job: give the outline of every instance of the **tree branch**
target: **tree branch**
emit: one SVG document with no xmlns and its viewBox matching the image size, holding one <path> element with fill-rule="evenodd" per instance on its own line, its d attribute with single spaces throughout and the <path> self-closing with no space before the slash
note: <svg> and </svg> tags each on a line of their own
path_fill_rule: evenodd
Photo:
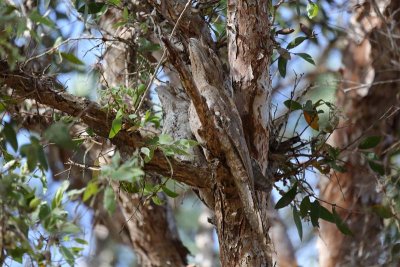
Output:
<svg viewBox="0 0 400 267">
<path fill-rule="evenodd" d="M 13 89 L 13 94 L 24 99 L 34 99 L 40 103 L 78 118 L 92 129 L 97 135 L 107 138 L 115 115 L 113 111 L 105 111 L 96 103 L 83 98 L 74 96 L 64 91 L 63 86 L 58 83 L 55 78 L 40 75 L 34 76 L 23 70 L 18 70 L 11 71 L 6 62 L 0 60 L 0 75 L 1 83 L 5 85 L 0 90 L 0 94 L 7 94 L 7 87 Z M 169 159 L 173 167 L 173 178 L 178 181 L 194 187 L 205 188 L 210 187 L 210 182 L 211 172 L 207 166 L 196 164 L 197 163 L 180 162 L 173 159 Z M 132 154 L 134 150 L 145 145 L 145 140 L 137 133 L 130 133 L 122 129 L 111 141 L 115 145 L 124 153 Z M 159 173 L 165 176 L 170 176 L 172 172 L 170 164 L 161 151 L 156 151 L 152 161 L 146 164 L 145 170 Z M 57 91 L 55 88 L 61 88 Z"/>
</svg>

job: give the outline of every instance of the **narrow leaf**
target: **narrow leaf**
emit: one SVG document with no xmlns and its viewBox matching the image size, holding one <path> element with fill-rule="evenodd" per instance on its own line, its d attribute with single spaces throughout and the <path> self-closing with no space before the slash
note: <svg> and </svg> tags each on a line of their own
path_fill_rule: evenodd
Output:
<svg viewBox="0 0 400 267">
<path fill-rule="evenodd" d="M 344 222 L 336 211 L 334 207 L 333 206 L 332 211 L 334 217 L 335 223 L 339 230 L 345 235 L 353 235 L 352 231 L 348 228 L 347 224 Z"/>
<path fill-rule="evenodd" d="M 122 126 L 123 111 L 120 108 L 117 113 L 115 118 L 112 123 L 111 129 L 109 134 L 109 138 L 112 138 L 121 130 Z"/>
<path fill-rule="evenodd" d="M 180 195 L 175 192 L 171 190 L 164 185 L 162 187 L 163 192 L 168 196 L 172 198 L 175 198 Z"/>
<path fill-rule="evenodd" d="M 18 149 L 18 143 L 16 133 L 13 127 L 12 128 L 12 124 L 6 122 L 4 125 L 3 132 L 4 136 L 7 141 L 11 146 L 14 150 L 15 151 L 19 150 Z"/>
<path fill-rule="evenodd" d="M 370 167 L 372 170 L 380 175 L 384 175 L 385 173 L 385 171 L 383 165 L 372 160 L 369 160 L 368 163 Z"/>
<path fill-rule="evenodd" d="M 293 40 L 287 45 L 286 49 L 288 49 L 289 50 L 294 48 L 301 44 L 303 41 L 308 39 L 308 37 L 304 36 L 300 36 L 302 37 L 298 37 Z"/>
<path fill-rule="evenodd" d="M 378 215 L 380 217 L 384 219 L 391 218 L 394 216 L 394 215 L 389 207 L 382 205 L 375 205 L 373 206 L 372 207 L 372 211 Z"/>
<path fill-rule="evenodd" d="M 299 110 L 303 109 L 302 108 L 302 106 L 299 102 L 292 100 L 286 100 L 285 102 L 284 100 L 284 105 L 289 109 L 292 111 Z"/>
<path fill-rule="evenodd" d="M 382 138 L 381 136 L 370 136 L 366 138 L 359 144 L 358 148 L 361 149 L 370 149 L 375 147 L 381 142 Z"/>
<path fill-rule="evenodd" d="M 278 69 L 280 74 L 282 78 L 285 78 L 286 74 L 287 63 L 287 59 L 286 59 L 281 56 L 278 59 Z"/>
<path fill-rule="evenodd" d="M 302 227 L 302 223 L 299 215 L 299 212 L 295 206 L 293 208 L 293 216 L 294 220 L 299 236 L 300 240 L 302 240 L 303 231 Z"/>
<path fill-rule="evenodd" d="M 112 215 L 115 211 L 116 207 L 116 203 L 115 196 L 113 189 L 111 187 L 107 187 L 105 190 L 104 195 L 104 200 L 103 204 L 106 211 L 107 210 L 110 215 Z"/>
<path fill-rule="evenodd" d="M 281 199 L 276 203 L 275 208 L 275 209 L 279 209 L 285 207 L 291 203 L 294 199 L 297 193 L 297 181 L 296 181 L 293 186 L 287 193 L 283 195 Z"/>
<path fill-rule="evenodd" d="M 318 5 L 310 1 L 309 2 L 306 9 L 307 11 L 307 16 L 311 19 L 315 18 L 318 14 L 319 9 Z"/>
<path fill-rule="evenodd" d="M 312 64 L 313 65 L 315 65 L 315 63 L 313 59 L 309 54 L 305 53 L 293 53 L 296 55 L 300 57 L 306 61 Z"/>
<path fill-rule="evenodd" d="M 307 215 L 311 208 L 311 204 L 309 196 L 306 196 L 302 201 L 300 205 L 300 214 L 303 219 Z"/>
<path fill-rule="evenodd" d="M 78 58 L 73 54 L 71 53 L 67 53 L 61 52 L 60 54 L 62 58 L 74 64 L 80 65 L 84 65 L 84 63 Z"/>
</svg>

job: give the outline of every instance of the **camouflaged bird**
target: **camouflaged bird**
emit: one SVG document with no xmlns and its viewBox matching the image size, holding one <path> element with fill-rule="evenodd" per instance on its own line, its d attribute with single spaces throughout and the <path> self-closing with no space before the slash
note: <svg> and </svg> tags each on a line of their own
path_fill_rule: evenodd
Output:
<svg viewBox="0 0 400 267">
<path fill-rule="evenodd" d="M 189 44 L 190 59 L 193 79 L 201 95 L 206 101 L 207 105 L 213 116 L 214 125 L 218 133 L 217 138 L 232 175 L 247 218 L 252 229 L 257 232 L 265 246 L 264 250 L 268 249 L 265 235 L 259 210 L 257 206 L 256 198 L 253 194 L 254 190 L 252 165 L 243 131 L 241 120 L 236 107 L 228 93 L 227 87 L 225 89 L 222 67 L 220 62 L 212 50 L 202 45 L 198 40 L 191 38 Z M 198 129 L 193 129 L 195 136 L 202 136 Z"/>
</svg>

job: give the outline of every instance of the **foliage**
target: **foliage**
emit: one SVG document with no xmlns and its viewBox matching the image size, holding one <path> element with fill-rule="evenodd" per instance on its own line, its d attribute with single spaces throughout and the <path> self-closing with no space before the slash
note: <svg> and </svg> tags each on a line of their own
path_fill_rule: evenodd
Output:
<svg viewBox="0 0 400 267">
<path fill-rule="evenodd" d="M 24 255 L 29 255 L 30 262 L 42 265 L 50 265 L 59 255 L 63 255 L 64 260 L 73 267 L 75 259 L 80 256 L 83 246 L 88 243 L 80 238 L 81 232 L 80 226 L 73 222 L 69 214 L 65 209 L 64 203 L 68 202 L 68 193 L 69 182 L 65 181 L 60 185 L 52 199 L 46 197 L 48 182 L 45 174 L 48 168 L 42 145 L 36 137 L 31 136 L 30 143 L 19 146 L 16 132 L 12 123 L 3 122 L 0 137 L 2 159 L 0 192 L 1 196 L 0 202 L 2 255 L 0 260 L 4 261 L 10 258 L 22 264 Z M 15 153 L 19 151 L 19 155 L 12 152 L 10 146 Z"/>
<path fill-rule="evenodd" d="M 65 203 L 74 200 L 79 200 L 93 207 L 97 197 L 102 195 L 103 208 L 113 215 L 117 206 L 117 188 L 129 193 L 139 193 L 145 202 L 151 199 L 155 204 L 163 204 L 164 200 L 157 195 L 162 192 L 173 199 L 179 195 L 167 185 L 174 177 L 149 178 L 153 174 L 145 171 L 146 166 L 159 151 L 168 161 L 178 155 L 190 156 L 197 142 L 184 139 L 174 140 L 170 135 L 159 132 L 163 123 L 160 108 L 144 105 L 143 100 L 147 97 L 152 84 L 151 76 L 157 76 L 156 70 L 151 53 L 161 50 L 160 45 L 152 41 L 149 34 L 155 26 L 151 16 L 140 17 L 121 1 L 90 2 L 79 0 L 74 2 L 74 10 L 83 21 L 88 33 L 96 23 L 109 10 L 121 12 L 121 17 L 113 25 L 113 29 L 134 29 L 134 36 L 121 42 L 128 47 L 134 47 L 137 52 L 127 68 L 130 75 L 134 76 L 129 83 L 112 87 L 107 84 L 101 69 L 95 69 L 103 81 L 103 87 L 97 87 L 102 108 L 112 117 L 108 138 L 112 140 L 124 131 L 131 134 L 141 131 L 149 133 L 146 143 L 138 149 L 129 157 L 123 157 L 117 150 L 107 164 L 95 170 L 91 180 L 82 189 L 70 189 L 68 181 L 62 182 L 52 199 L 46 197 L 48 165 L 45 155 L 45 147 L 52 144 L 75 153 L 84 140 L 95 139 L 95 134 L 88 128 L 84 137 L 70 136 L 71 128 L 79 122 L 79 118 L 52 118 L 52 123 L 41 138 L 32 133 L 28 144 L 20 145 L 15 125 L 3 118 L 1 132 L 1 151 L 3 159 L 1 173 L 0 202 L 2 226 L 6 231 L 3 241 L 2 259 L 10 258 L 20 263 L 26 254 L 30 261 L 40 264 L 51 264 L 58 254 L 72 267 L 76 258 L 80 256 L 86 241 L 80 238 L 81 231 L 78 225 L 65 209 Z M 299 237 L 303 239 L 303 222 L 308 222 L 318 229 L 320 219 L 333 223 L 344 235 L 352 235 L 352 231 L 338 213 L 341 208 L 332 203 L 327 203 L 317 197 L 315 190 L 306 179 L 305 171 L 317 171 L 322 175 L 330 176 L 336 172 L 346 172 L 345 163 L 341 157 L 344 148 L 336 148 L 326 142 L 337 126 L 341 117 L 340 110 L 332 103 L 323 99 L 315 100 L 307 98 L 307 87 L 303 95 L 285 100 L 281 106 L 285 106 L 284 114 L 275 118 L 270 145 L 270 165 L 274 167 L 272 177 L 283 184 L 282 188 L 275 183 L 275 188 L 281 195 L 274 208 L 279 209 L 290 206 Z M 47 74 L 56 75 L 73 71 L 86 72 L 85 59 L 78 56 L 71 40 L 65 39 L 56 26 L 59 19 L 67 16 L 57 9 L 57 4 L 52 1 L 44 1 L 44 8 L 33 8 L 26 16 L 22 16 L 22 9 L 0 1 L 0 58 L 6 60 L 11 68 L 30 63 L 35 59 L 46 59 L 48 64 Z M 318 36 L 312 29 L 317 25 L 322 25 L 328 18 L 319 4 L 311 1 L 282 1 L 273 7 L 271 37 L 274 49 L 274 55 L 271 64 L 284 79 L 290 72 L 290 61 L 300 58 L 309 64 L 316 65 L 315 59 L 305 51 L 303 44 L 318 43 Z M 358 151 L 377 175 L 383 179 L 387 195 L 384 204 L 371 207 L 371 211 L 385 219 L 389 227 L 396 228 L 398 220 L 395 216 L 400 201 L 398 191 L 399 182 L 393 168 L 386 168 L 373 150 L 383 140 L 382 136 L 359 137 Z M 226 1 L 217 1 L 208 5 L 193 5 L 193 11 L 203 15 L 215 37 L 217 47 L 226 47 Z M 385 237 L 391 249 L 399 254 L 398 231 Z M 20 52 L 32 41 L 37 45 L 32 57 L 28 58 Z M 285 4 L 294 19 L 286 21 L 280 10 Z M 288 117 L 297 117 L 292 133 L 287 133 Z M 10 102 L 3 98 L 0 103 L 1 112 L 6 111 Z M 335 30 L 325 25 L 321 34 L 328 36 Z M 32 180 L 41 182 L 42 192 L 31 184 Z M 107 37 L 101 37 L 98 46 L 106 42 L 115 42 Z M 308 28 L 302 28 L 300 19 L 306 20 Z M 159 31 L 169 31 L 167 27 L 160 27 Z M 311 138 L 305 135 L 311 131 Z"/>
</svg>

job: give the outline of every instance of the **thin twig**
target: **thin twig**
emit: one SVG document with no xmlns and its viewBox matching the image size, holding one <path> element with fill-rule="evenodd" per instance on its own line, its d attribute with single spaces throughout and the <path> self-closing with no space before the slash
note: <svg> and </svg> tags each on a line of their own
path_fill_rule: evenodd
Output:
<svg viewBox="0 0 400 267">
<path fill-rule="evenodd" d="M 137 107 L 134 113 L 136 116 L 140 109 L 143 104 L 147 94 L 154 80 L 157 75 L 159 69 L 166 56 L 167 50 L 168 49 L 164 48 L 163 53 L 161 57 L 148 84 L 145 91 L 144 91 L 138 106 Z M 171 41 L 174 34 L 184 14 L 190 5 L 192 0 L 188 0 L 185 6 L 177 20 L 171 33 L 169 39 Z"/>
</svg>

